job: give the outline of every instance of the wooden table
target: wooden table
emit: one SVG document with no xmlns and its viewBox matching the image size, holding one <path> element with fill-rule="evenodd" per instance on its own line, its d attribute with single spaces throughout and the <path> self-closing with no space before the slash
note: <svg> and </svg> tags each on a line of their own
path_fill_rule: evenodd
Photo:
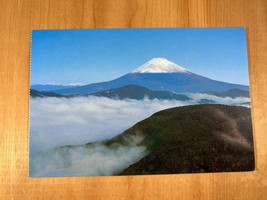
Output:
<svg viewBox="0 0 267 200">
<path fill-rule="evenodd" d="M 267 0 L 147 0 L 0 0 L 0 121 L 0 199 L 85 199 L 189 199 L 245 199 L 262 200 L 267 199 L 267 94 Z M 256 171 L 243 173 L 223 173 L 172 175 L 142 176 L 64 178 L 28 178 L 28 148 L 29 88 L 30 34 L 32 29 L 67 29 L 94 28 L 122 28 L 145 27 L 234 27 L 243 25 L 247 30 L 251 92 L 256 160 Z"/>
</svg>

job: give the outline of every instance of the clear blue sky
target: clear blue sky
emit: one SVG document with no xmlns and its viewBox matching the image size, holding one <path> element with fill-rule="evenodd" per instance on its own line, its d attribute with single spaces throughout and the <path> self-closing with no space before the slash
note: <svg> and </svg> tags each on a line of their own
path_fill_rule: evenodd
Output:
<svg viewBox="0 0 267 200">
<path fill-rule="evenodd" d="M 37 30 L 32 32 L 31 67 L 31 84 L 38 84 L 55 83 L 59 84 L 80 83 L 86 84 L 110 80 L 114 79 L 132 71 L 147 61 L 155 57 L 163 57 L 177 64 L 186 68 L 191 72 L 217 80 L 248 85 L 248 63 L 247 58 L 246 35 L 244 28 L 205 28 L 197 29 L 181 28 L 179 29 L 119 29 L 63 30 Z"/>
</svg>

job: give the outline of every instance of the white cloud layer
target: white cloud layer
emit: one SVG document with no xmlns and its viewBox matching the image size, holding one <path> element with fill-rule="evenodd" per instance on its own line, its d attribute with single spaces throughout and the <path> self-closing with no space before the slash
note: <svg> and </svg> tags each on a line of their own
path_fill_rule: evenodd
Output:
<svg viewBox="0 0 267 200">
<path fill-rule="evenodd" d="M 185 94 L 190 98 L 197 102 L 201 100 L 202 99 L 206 99 L 215 101 L 218 104 L 233 105 L 240 106 L 244 106 L 249 107 L 249 105 L 244 104 L 250 102 L 250 98 L 244 97 L 230 98 L 232 97 L 220 97 L 203 93 L 188 93 L 190 94 Z"/>
<path fill-rule="evenodd" d="M 103 97 L 99 97 L 89 96 L 91 97 L 65 98 L 37 98 L 31 99 L 30 120 L 30 144 L 31 152 L 35 152 L 60 146 L 84 144 L 90 142 L 111 138 L 119 134 L 136 123 L 148 117 L 157 111 L 172 107 L 187 105 L 191 102 L 172 101 L 164 100 L 166 101 L 144 99 L 143 101 L 133 100 L 115 100 Z"/>
<path fill-rule="evenodd" d="M 165 100 L 153 100 L 145 99 L 141 101 L 135 100 L 115 100 L 103 97 L 96 97 L 92 96 L 86 97 L 64 98 L 56 98 L 52 97 L 44 98 L 31 98 L 30 105 L 30 176 L 72 176 L 95 175 L 110 175 L 118 173 L 147 154 L 144 146 L 138 146 L 138 140 L 131 138 L 128 146 L 119 145 L 118 148 L 111 149 L 101 144 L 88 146 L 82 145 L 87 143 L 111 138 L 121 133 L 138 122 L 150 116 L 154 113 L 161 110 L 173 107 L 195 104 L 202 99 L 209 99 L 221 104 L 240 105 L 247 102 L 251 102 L 249 98 L 223 98 L 205 94 L 188 94 L 193 100 L 187 101 Z M 69 145 L 76 145 L 78 146 L 64 147 Z"/>
<path fill-rule="evenodd" d="M 144 138 L 132 137 L 127 139 L 127 145 L 119 145 L 115 148 L 110 148 L 100 143 L 89 145 L 83 145 L 67 147 L 55 148 L 47 151 L 36 153 L 31 155 L 30 160 L 30 176 L 35 177 L 67 176 L 85 176 L 110 175 L 117 174 L 146 155 L 146 147 L 137 145 Z"/>
</svg>

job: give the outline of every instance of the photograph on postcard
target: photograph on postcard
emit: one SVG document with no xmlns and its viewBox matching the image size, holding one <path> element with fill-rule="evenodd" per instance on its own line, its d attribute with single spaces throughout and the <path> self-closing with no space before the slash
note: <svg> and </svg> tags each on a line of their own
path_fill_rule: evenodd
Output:
<svg viewBox="0 0 267 200">
<path fill-rule="evenodd" d="M 245 28 L 157 28 L 153 29 L 97 29 L 75 30 L 32 30 L 30 85 L 29 163 L 29 177 L 97 176 L 170 174 L 193 173 L 251 171 L 255 169 L 253 141 L 246 36 Z"/>
</svg>

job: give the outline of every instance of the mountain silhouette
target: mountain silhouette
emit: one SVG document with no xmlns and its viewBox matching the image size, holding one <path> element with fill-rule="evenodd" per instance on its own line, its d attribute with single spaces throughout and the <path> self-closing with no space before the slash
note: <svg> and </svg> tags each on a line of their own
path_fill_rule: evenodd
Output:
<svg viewBox="0 0 267 200">
<path fill-rule="evenodd" d="M 171 92 L 165 91 L 154 91 L 147 89 L 147 88 L 135 85 L 129 85 L 118 88 L 109 90 L 107 90 L 102 92 L 94 93 L 91 95 L 102 97 L 106 97 L 116 99 L 132 99 L 141 100 L 145 98 L 154 99 L 159 99 L 163 100 L 168 99 L 183 100 L 181 101 L 191 100 L 186 95 L 176 94 Z"/>
<path fill-rule="evenodd" d="M 80 85 L 66 85 L 50 84 L 33 84 L 35 85 L 31 85 L 30 88 L 35 90 L 42 91 L 46 92 L 54 90 L 67 89 L 73 88 L 78 86 Z"/>
<path fill-rule="evenodd" d="M 67 97 L 64 95 L 57 94 L 53 92 L 48 92 L 40 91 L 32 89 L 30 89 L 30 96 L 33 97 L 43 97 L 41 98 L 46 97 Z"/>
<path fill-rule="evenodd" d="M 117 143 L 122 143 L 128 137 L 133 135 L 137 136 L 144 137 L 143 144 L 138 145 L 145 145 L 149 153 L 139 161 L 131 165 L 120 173 L 120 175 L 162 174 L 185 173 L 241 171 L 254 170 L 254 162 L 252 129 L 250 109 L 242 107 L 221 105 L 194 105 L 168 109 L 154 114 L 150 117 L 138 123 L 120 135 L 106 142 L 106 146 L 115 147 Z"/>
<path fill-rule="evenodd" d="M 249 91 L 239 89 L 233 88 L 235 89 L 231 89 L 227 91 L 222 92 L 218 92 L 212 91 L 202 92 L 204 93 L 220 97 L 229 97 L 234 98 L 241 97 L 245 97 L 249 98 L 250 96 L 250 95 Z"/>
<path fill-rule="evenodd" d="M 52 91 L 59 94 L 67 95 L 70 94 L 90 94 L 104 91 L 121 87 L 128 85 L 136 85 L 148 88 L 148 89 L 158 91 L 166 91 L 178 93 L 193 92 L 213 91 L 220 92 L 232 89 L 250 90 L 248 86 L 223 82 L 210 79 L 206 77 L 195 74 L 184 68 L 164 58 L 154 58 L 138 68 L 129 73 L 118 78 L 110 81 L 89 84 L 87 85 L 64 89 L 56 90 Z"/>
</svg>

